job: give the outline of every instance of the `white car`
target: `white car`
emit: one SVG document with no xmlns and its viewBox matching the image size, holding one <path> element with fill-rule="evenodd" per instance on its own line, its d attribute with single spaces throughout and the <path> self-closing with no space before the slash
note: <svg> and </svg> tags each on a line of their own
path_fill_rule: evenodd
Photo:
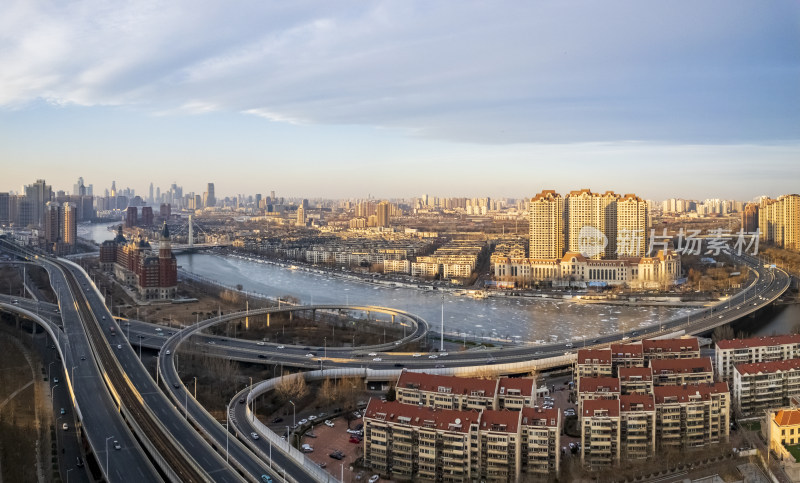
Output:
<svg viewBox="0 0 800 483">
<path fill-rule="evenodd" d="M 412 356 L 412 357 L 417 358 L 417 357 L 421 357 L 422 354 L 420 353 L 414 353 Z"/>
<path fill-rule="evenodd" d="M 285 347 L 284 345 L 281 345 L 277 346 L 277 349 L 284 349 Z"/>
<path fill-rule="evenodd" d="M 155 328 L 155 331 L 160 332 L 163 330 L 160 328 Z"/>
<path fill-rule="evenodd" d="M 258 344 L 256 345 L 263 346 L 265 345 L 265 343 L 260 341 L 256 343 Z"/>
<path fill-rule="evenodd" d="M 259 435 L 255 432 L 253 432 L 252 431 L 251 436 L 253 440 L 257 440 L 259 439 Z"/>
<path fill-rule="evenodd" d="M 449 355 L 449 353 L 447 352 L 443 352 L 438 355 L 441 357 L 445 357 Z"/>
<path fill-rule="evenodd" d="M 370 483 L 376 483 L 380 478 L 380 476 L 376 474 L 376 475 L 371 476 L 368 481 Z"/>
<path fill-rule="evenodd" d="M 371 357 L 377 356 L 377 353 L 373 352 L 369 353 L 368 355 Z"/>
<path fill-rule="evenodd" d="M 315 415 L 310 415 L 309 417 L 308 415 L 308 420 L 311 421 L 313 421 L 317 419 L 317 416 Z"/>
<path fill-rule="evenodd" d="M 314 357 L 314 354 L 310 353 L 308 353 L 304 356 L 307 357 Z"/>
<path fill-rule="evenodd" d="M 324 423 L 325 425 L 329 427 L 333 427 L 335 426 L 333 422 L 330 420 L 326 420 Z"/>
<path fill-rule="evenodd" d="M 429 355 L 429 359 L 437 359 L 438 357 L 437 355 L 433 354 L 431 355 Z"/>
<path fill-rule="evenodd" d="M 373 361 L 376 362 L 381 362 L 382 360 L 381 358 L 377 357 L 373 358 Z"/>
</svg>

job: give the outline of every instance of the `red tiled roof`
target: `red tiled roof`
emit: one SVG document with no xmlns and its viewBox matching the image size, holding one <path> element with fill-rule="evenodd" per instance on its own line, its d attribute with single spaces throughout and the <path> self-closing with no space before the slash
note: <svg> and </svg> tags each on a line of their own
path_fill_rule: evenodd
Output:
<svg viewBox="0 0 800 483">
<path fill-rule="evenodd" d="M 641 357 L 643 354 L 643 347 L 641 343 L 619 343 L 615 344 L 611 344 L 610 349 L 612 353 L 612 358 L 620 358 L 630 354 L 630 357 Z"/>
<path fill-rule="evenodd" d="M 699 346 L 697 338 L 692 337 L 690 338 L 666 339 L 646 339 L 642 341 L 643 349 L 645 353 L 649 352 L 653 352 L 660 348 L 664 352 L 681 352 L 681 348 L 685 351 L 699 351 Z"/>
<path fill-rule="evenodd" d="M 620 392 L 619 385 L 619 378 L 603 377 L 589 377 L 587 378 L 580 378 L 580 392 L 598 392 L 600 389 L 605 388 L 610 392 Z"/>
<path fill-rule="evenodd" d="M 415 388 L 423 391 L 434 392 L 438 392 L 438 387 L 445 387 L 450 389 L 450 393 L 455 394 L 468 395 L 473 391 L 484 391 L 484 397 L 494 398 L 498 380 L 489 379 L 469 378 L 464 378 L 453 376 L 429 374 L 422 372 L 403 371 L 398 380 L 397 387 L 402 389 Z"/>
<path fill-rule="evenodd" d="M 677 398 L 677 402 L 688 402 L 691 396 L 695 396 L 699 394 L 701 400 L 706 401 L 710 399 L 711 394 L 728 393 L 728 384 L 725 382 L 718 383 L 706 383 L 675 386 L 668 386 L 654 387 L 653 390 L 656 404 L 664 403 L 666 398 Z"/>
<path fill-rule="evenodd" d="M 800 359 L 787 359 L 787 360 L 753 363 L 737 364 L 734 369 L 741 374 L 747 374 L 770 373 L 791 371 L 800 369 Z"/>
<path fill-rule="evenodd" d="M 417 427 L 428 427 L 440 430 L 467 433 L 471 424 L 478 422 L 481 414 L 477 411 L 463 411 L 443 409 L 433 409 L 428 407 L 405 404 L 396 401 L 388 402 L 383 402 L 375 398 L 371 398 L 364 413 L 364 418 L 409 425 Z M 409 419 L 401 422 L 400 417 Z"/>
<path fill-rule="evenodd" d="M 599 400 L 588 400 L 583 402 L 583 417 L 593 417 L 596 410 L 605 410 L 608 412 L 608 416 L 613 417 L 618 417 L 620 413 L 620 401 L 615 399 L 613 400 L 608 400 L 603 399 Z"/>
<path fill-rule="evenodd" d="M 777 412 L 774 420 L 778 426 L 789 426 L 796 425 L 800 424 L 800 409 L 785 409 Z"/>
<path fill-rule="evenodd" d="M 501 395 L 508 395 L 509 390 L 515 389 L 520 391 L 520 395 L 524 397 L 529 397 L 533 395 L 535 388 L 535 380 L 532 378 L 512 378 L 504 377 L 499 379 L 498 389 Z"/>
<path fill-rule="evenodd" d="M 654 399 L 653 395 L 633 394 L 635 395 L 620 395 L 620 407 L 622 412 L 635 411 L 653 411 L 655 407 Z"/>
<path fill-rule="evenodd" d="M 640 377 L 644 381 L 652 381 L 652 369 L 649 367 L 619 367 L 618 372 L 620 381 L 625 381 L 631 377 Z"/>
<path fill-rule="evenodd" d="M 520 411 L 500 410 L 496 410 L 484 409 L 481 414 L 479 424 L 479 429 L 485 431 L 496 431 L 514 433 L 518 431 L 521 415 Z"/>
<path fill-rule="evenodd" d="M 578 352 L 578 364 L 594 363 L 591 360 L 597 359 L 599 364 L 611 364 L 611 358 L 612 354 L 610 349 L 579 349 Z M 588 359 L 590 362 L 587 362 Z"/>
<path fill-rule="evenodd" d="M 711 357 L 705 357 L 701 358 L 675 359 L 651 359 L 650 366 L 654 374 L 657 375 L 663 371 L 667 371 L 673 373 L 679 373 L 684 374 L 698 372 L 713 372 Z"/>
<path fill-rule="evenodd" d="M 782 345 L 795 344 L 800 343 L 800 334 L 787 334 L 783 335 L 750 338 L 746 339 L 736 339 L 717 341 L 717 347 L 722 350 L 729 349 L 733 349 L 757 347 Z"/>
<path fill-rule="evenodd" d="M 543 421 L 545 426 L 554 426 L 558 424 L 559 410 L 558 408 L 547 409 L 539 408 L 523 407 L 521 411 L 522 415 L 522 425 L 538 426 L 543 424 L 537 424 L 537 422 Z"/>
</svg>

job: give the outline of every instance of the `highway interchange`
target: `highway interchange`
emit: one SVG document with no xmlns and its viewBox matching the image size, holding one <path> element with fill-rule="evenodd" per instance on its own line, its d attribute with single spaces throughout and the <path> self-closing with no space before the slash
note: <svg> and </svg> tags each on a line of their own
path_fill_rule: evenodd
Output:
<svg viewBox="0 0 800 483">
<path fill-rule="evenodd" d="M 629 333 L 600 336 L 593 339 L 537 346 L 524 344 L 502 348 L 463 351 L 449 354 L 399 352 L 403 348 L 392 343 L 360 348 L 279 346 L 275 344 L 202 334 L 199 329 L 258 312 L 231 314 L 182 329 L 165 327 L 132 320 L 123 320 L 117 325 L 87 274 L 78 266 L 27 253 L 28 260 L 46 267 L 60 306 L 0 295 L 0 309 L 25 315 L 43 326 L 55 342 L 66 372 L 72 372 L 67 382 L 81 426 L 104 471 L 104 458 L 108 457 L 107 477 L 108 481 L 130 481 L 131 475 L 138 481 L 158 481 L 175 478 L 169 462 L 162 461 L 135 436 L 113 396 L 114 384 L 102 368 L 99 343 L 114 356 L 130 385 L 185 457 L 191 459 L 202 477 L 216 481 L 260 480 L 261 474 L 297 481 L 321 480 L 320 476 L 286 453 L 273 450 L 271 462 L 264 460 L 265 448 L 255 447 L 248 437 L 250 429 L 243 412 L 232 401 L 234 419 L 243 426 L 235 431 L 245 444 L 231 434 L 193 399 L 180 379 L 170 356 L 187 337 L 195 337 L 206 353 L 236 360 L 269 365 L 283 364 L 310 369 L 361 369 L 396 375 L 403 368 L 452 373 L 459 368 L 491 365 L 500 372 L 521 363 L 544 369 L 549 361 L 572 359 L 578 346 L 600 346 L 624 339 L 638 339 L 679 333 L 699 334 L 752 313 L 771 303 L 787 290 L 791 279 L 782 270 L 762 267 L 754 258 L 743 259 L 754 269 L 746 289 L 719 304 L 704 309 L 688 317 L 667 321 Z M 160 388 L 138 359 L 139 345 L 159 350 Z M 93 323 L 103 331 L 103 340 L 90 340 L 91 332 L 86 328 Z M 337 310 L 330 306 L 294 307 L 289 310 Z M 120 444 L 121 450 L 106 449 L 110 436 Z M 417 329 L 427 331 L 427 324 L 419 319 Z M 81 303 L 95 320 L 81 314 Z M 81 287 L 79 295 L 75 293 L 74 285 Z M 275 312 L 279 309 L 266 309 L 261 312 Z"/>
</svg>

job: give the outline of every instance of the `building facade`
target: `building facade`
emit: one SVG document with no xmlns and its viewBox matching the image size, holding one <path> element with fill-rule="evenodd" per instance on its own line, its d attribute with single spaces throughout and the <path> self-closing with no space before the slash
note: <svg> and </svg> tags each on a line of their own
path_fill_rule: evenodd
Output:
<svg viewBox="0 0 800 483">
<path fill-rule="evenodd" d="M 791 399 L 800 396 L 800 359 L 789 359 L 767 362 L 753 363 L 736 365 L 734 369 L 733 386 L 732 392 L 734 409 L 740 415 L 750 415 L 761 414 L 765 410 L 772 410 L 789 406 Z"/>
<path fill-rule="evenodd" d="M 735 365 L 775 361 L 800 358 L 800 334 L 788 334 L 777 336 L 727 340 L 718 341 L 715 346 L 715 367 L 717 380 L 732 382 Z"/>
</svg>

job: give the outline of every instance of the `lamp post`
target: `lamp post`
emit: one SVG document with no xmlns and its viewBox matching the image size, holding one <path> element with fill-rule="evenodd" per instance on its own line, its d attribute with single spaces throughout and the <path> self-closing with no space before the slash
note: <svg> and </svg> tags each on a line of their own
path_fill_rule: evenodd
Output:
<svg viewBox="0 0 800 483">
<path fill-rule="evenodd" d="M 106 474 L 108 477 L 109 473 L 109 461 L 108 442 L 109 440 L 114 438 L 114 436 L 110 436 L 105 439 L 106 460 Z"/>
<path fill-rule="evenodd" d="M 48 364 L 48 381 L 52 380 L 51 379 L 51 365 L 57 361 L 53 361 Z"/>
<path fill-rule="evenodd" d="M 54 390 L 57 386 L 58 388 L 58 384 L 56 384 L 51 387 L 51 407 L 53 407 L 53 402 Z"/>
<path fill-rule="evenodd" d="M 69 483 L 69 473 L 74 470 L 76 469 L 74 468 L 70 469 L 68 469 L 67 472 L 67 480 L 66 478 L 67 483 Z"/>
<path fill-rule="evenodd" d="M 71 375 L 70 379 L 73 385 L 74 385 L 74 369 L 79 366 L 72 366 L 71 371 Z"/>
<path fill-rule="evenodd" d="M 294 402 L 290 400 L 289 403 L 292 404 L 293 408 L 293 425 L 296 426 L 296 407 Z"/>
<path fill-rule="evenodd" d="M 194 397 L 196 400 L 197 383 L 197 378 L 195 375 L 194 380 Z"/>
<path fill-rule="evenodd" d="M 226 409 L 226 463 L 228 463 L 229 459 L 229 442 L 228 444 L 229 438 L 229 413 Z"/>
</svg>

